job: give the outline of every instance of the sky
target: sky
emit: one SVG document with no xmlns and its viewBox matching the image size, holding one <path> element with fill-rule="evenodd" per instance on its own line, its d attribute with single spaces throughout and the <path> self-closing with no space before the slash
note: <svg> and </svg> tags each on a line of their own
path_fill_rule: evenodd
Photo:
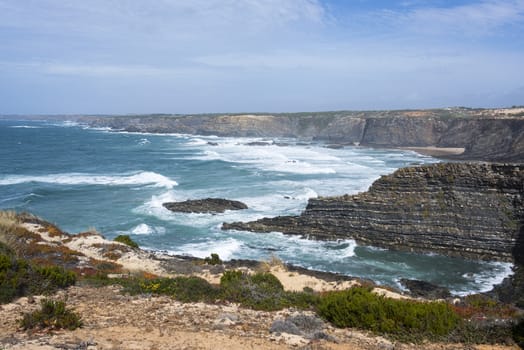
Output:
<svg viewBox="0 0 524 350">
<path fill-rule="evenodd" d="M 407 0 L 400 1 L 340 0 L 0 0 L 0 114 L 46 114 L 217 113 L 408 109 L 462 106 L 473 107 L 505 107 L 524 104 L 524 0 L 495 1 Z"/>
</svg>

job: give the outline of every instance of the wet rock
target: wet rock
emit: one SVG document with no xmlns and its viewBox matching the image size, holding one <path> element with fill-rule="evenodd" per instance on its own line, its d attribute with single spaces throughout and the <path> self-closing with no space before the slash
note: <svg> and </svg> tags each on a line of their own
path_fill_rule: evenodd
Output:
<svg viewBox="0 0 524 350">
<path fill-rule="evenodd" d="M 445 255 L 484 260 L 514 261 L 516 248 L 523 241 L 521 228 L 524 218 L 524 166 L 508 164 L 472 163 L 440 163 L 400 169 L 375 181 L 367 192 L 351 195 L 310 199 L 305 211 L 300 216 L 282 216 L 243 223 L 238 222 L 223 224 L 223 229 L 246 230 L 256 232 L 270 232 L 275 231 L 324 240 L 355 239 L 359 244 L 413 252 L 433 252 Z"/>
<path fill-rule="evenodd" d="M 246 143 L 246 145 L 251 146 L 268 146 L 273 145 L 273 142 L 259 141 L 256 141 L 252 142 Z"/>
<path fill-rule="evenodd" d="M 247 205 L 239 201 L 230 200 L 218 198 L 205 198 L 207 199 L 189 200 L 181 202 L 173 202 L 163 203 L 163 206 L 167 209 L 174 212 L 193 213 L 222 213 L 228 210 L 237 210 L 248 209 Z"/>
<path fill-rule="evenodd" d="M 421 297 L 429 299 L 445 299 L 451 297 L 449 289 L 424 281 L 416 280 L 405 279 L 401 279 L 400 283 L 410 291 L 410 294 L 416 297 Z"/>
</svg>

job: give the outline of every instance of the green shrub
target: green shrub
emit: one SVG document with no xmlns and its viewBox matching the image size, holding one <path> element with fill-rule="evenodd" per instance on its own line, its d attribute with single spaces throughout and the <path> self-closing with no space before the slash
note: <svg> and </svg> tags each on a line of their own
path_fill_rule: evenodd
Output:
<svg viewBox="0 0 524 350">
<path fill-rule="evenodd" d="M 80 281 L 81 283 L 89 285 L 95 287 L 101 287 L 116 284 L 116 279 L 113 279 L 109 278 L 107 274 L 99 271 L 95 273 L 90 275 L 83 276 Z"/>
<path fill-rule="evenodd" d="M 18 297 L 37 294 L 49 294 L 60 288 L 64 288 L 74 284 L 76 280 L 76 275 L 59 267 L 36 267 L 30 264 L 25 260 L 11 256 L 0 254 L 0 303 L 7 303 Z"/>
<path fill-rule="evenodd" d="M 29 266 L 25 261 L 16 259 L 16 258 L 5 255 L 0 255 L 0 303 L 7 303 L 17 297 L 26 295 L 31 281 L 31 276 Z"/>
<path fill-rule="evenodd" d="M 222 263 L 221 259 L 220 259 L 218 254 L 214 253 L 211 253 L 210 257 L 207 257 L 204 259 L 205 263 L 209 264 L 210 265 L 218 265 L 222 264 Z"/>
<path fill-rule="evenodd" d="M 220 283 L 222 299 L 233 302 L 241 303 L 244 306 L 259 310 L 271 311 L 293 306 L 295 307 L 306 308 L 316 304 L 318 296 L 308 293 L 285 292 L 281 283 L 273 274 L 261 272 L 251 275 L 237 271 L 226 271 L 223 275 Z"/>
<path fill-rule="evenodd" d="M 131 239 L 129 235 L 118 235 L 114 240 L 114 241 L 119 242 L 125 244 L 130 247 L 135 248 L 139 248 L 139 245 Z"/>
<path fill-rule="evenodd" d="M 48 299 L 44 299 L 41 303 L 41 309 L 33 312 L 24 314 L 22 319 L 20 322 L 21 326 L 24 330 L 37 328 L 42 329 L 48 328 L 53 329 L 64 329 L 73 330 L 79 327 L 81 327 L 82 323 L 80 316 L 72 311 L 66 308 L 65 302 L 61 301 L 56 301 Z"/>
<path fill-rule="evenodd" d="M 37 267 L 36 272 L 41 275 L 43 279 L 48 281 L 52 285 L 57 288 L 64 288 L 75 284 L 76 280 L 76 275 L 75 273 L 56 266 L 51 266 L 47 267 Z"/>
<path fill-rule="evenodd" d="M 408 338 L 412 340 L 418 338 L 438 338 L 448 335 L 458 324 L 459 318 L 448 304 L 440 302 L 418 302 L 392 299 L 377 295 L 371 292 L 371 288 L 361 287 L 355 287 L 345 291 L 332 292 L 325 295 L 319 300 L 318 311 L 321 316 L 338 327 L 354 327 L 373 331 L 379 333 L 387 334 L 401 338 Z"/>
<path fill-rule="evenodd" d="M 150 280 L 134 278 L 135 279 L 122 279 L 117 281 L 124 286 L 124 291 L 132 294 L 149 293 L 161 295 L 168 295 L 183 302 L 215 301 L 218 295 L 218 290 L 202 278 L 192 276 L 190 277 L 160 278 Z"/>
</svg>

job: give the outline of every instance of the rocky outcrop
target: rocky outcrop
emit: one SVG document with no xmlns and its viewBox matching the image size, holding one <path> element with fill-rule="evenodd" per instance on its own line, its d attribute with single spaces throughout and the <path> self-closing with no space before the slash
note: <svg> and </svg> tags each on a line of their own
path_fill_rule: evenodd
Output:
<svg viewBox="0 0 524 350">
<path fill-rule="evenodd" d="M 524 167 L 516 165 L 475 163 L 441 163 L 401 169 L 374 182 L 368 191 L 360 194 L 326 198 L 310 199 L 305 211 L 299 216 L 267 218 L 252 222 L 224 224 L 222 228 L 263 232 L 279 231 L 288 234 L 296 234 L 317 239 L 354 239 L 361 244 L 399 250 L 419 252 L 435 252 L 446 255 L 489 260 L 515 261 L 515 249 L 522 241 L 522 227 L 524 219 Z"/>
<path fill-rule="evenodd" d="M 420 297 L 428 299 L 445 299 L 451 297 L 451 294 L 448 288 L 438 286 L 428 282 L 424 281 L 407 279 L 401 278 L 399 281 L 401 285 L 408 289 L 410 294 L 415 297 Z"/>
<path fill-rule="evenodd" d="M 150 116 L 104 117 L 84 117 L 83 121 L 94 127 L 109 127 L 116 130 L 124 130 L 132 132 L 179 133 L 242 137 L 287 137 L 311 140 L 320 140 L 333 144 L 379 147 L 441 147 L 464 148 L 464 153 L 456 158 L 461 159 L 512 162 L 524 162 L 524 113 L 519 109 L 495 110 L 453 108 L 449 109 L 394 111 L 337 112 L 302 113 L 265 115 L 217 115 L 171 116 L 160 115 Z"/>
<path fill-rule="evenodd" d="M 173 202 L 163 203 L 163 206 L 167 209 L 174 212 L 193 213 L 222 213 L 228 210 L 237 210 L 248 209 L 247 205 L 239 201 L 230 200 L 218 198 L 206 198 L 208 199 L 190 200 L 179 202 Z"/>
</svg>

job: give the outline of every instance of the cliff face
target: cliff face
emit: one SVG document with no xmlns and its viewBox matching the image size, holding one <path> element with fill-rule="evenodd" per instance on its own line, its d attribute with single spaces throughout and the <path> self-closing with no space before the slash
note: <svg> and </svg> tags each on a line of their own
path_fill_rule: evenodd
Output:
<svg viewBox="0 0 524 350">
<path fill-rule="evenodd" d="M 361 244 L 393 249 L 420 252 L 436 252 L 441 254 L 479 259 L 514 261 L 517 256 L 518 247 L 522 245 L 522 227 L 524 220 L 524 168 L 512 165 L 493 164 L 443 163 L 431 165 L 401 169 L 390 175 L 383 176 L 370 187 L 369 191 L 359 194 L 310 200 L 305 211 L 300 216 L 268 218 L 249 223 L 224 224 L 223 228 L 263 232 L 278 231 L 289 234 L 297 234 L 319 239 L 354 239 Z"/>
<path fill-rule="evenodd" d="M 107 127 L 134 132 L 175 133 L 244 137 L 291 137 L 303 139 L 312 139 L 377 147 L 424 147 L 428 146 L 465 148 L 465 152 L 457 158 L 474 160 L 524 162 L 524 117 L 517 115 L 501 115 L 489 110 L 458 110 L 396 111 L 372 112 L 332 112 L 266 115 L 219 115 L 118 117 L 86 118 L 86 122 L 95 127 Z"/>
</svg>

